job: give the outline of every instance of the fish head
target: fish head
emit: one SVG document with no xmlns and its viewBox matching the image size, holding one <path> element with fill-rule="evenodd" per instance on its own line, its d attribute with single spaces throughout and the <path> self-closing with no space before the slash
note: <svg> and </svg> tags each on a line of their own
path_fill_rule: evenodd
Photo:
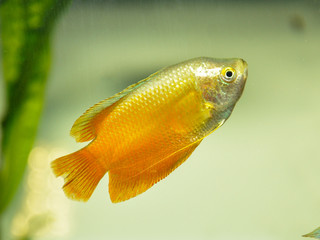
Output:
<svg viewBox="0 0 320 240">
<path fill-rule="evenodd" d="M 246 62 L 242 59 L 237 58 L 227 59 L 199 58 L 199 60 L 192 68 L 196 81 L 196 83 L 200 90 L 205 101 L 210 103 L 216 111 L 224 111 L 228 109 L 230 113 L 238 100 L 241 96 L 245 85 L 248 73 L 248 66 Z"/>
</svg>

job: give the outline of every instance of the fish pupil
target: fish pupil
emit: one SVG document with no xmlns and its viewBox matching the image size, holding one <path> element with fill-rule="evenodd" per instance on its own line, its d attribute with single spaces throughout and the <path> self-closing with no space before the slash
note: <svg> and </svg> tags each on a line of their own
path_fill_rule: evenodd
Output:
<svg viewBox="0 0 320 240">
<path fill-rule="evenodd" d="M 233 76 L 233 72 L 231 71 L 227 71 L 226 74 L 227 77 L 230 78 Z"/>
</svg>

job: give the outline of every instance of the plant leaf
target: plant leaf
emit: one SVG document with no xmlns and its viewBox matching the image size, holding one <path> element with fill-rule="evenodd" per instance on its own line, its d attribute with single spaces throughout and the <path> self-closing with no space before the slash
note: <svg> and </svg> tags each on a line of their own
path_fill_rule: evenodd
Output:
<svg viewBox="0 0 320 240">
<path fill-rule="evenodd" d="M 62 11 L 71 0 L 4 0 L 0 6 L 0 13 L 1 27 L 0 32 L 2 47 L 2 51 L 6 100 L 6 108 L 1 125 L 2 129 L 2 152 L 0 166 L 0 214 L 2 214 L 14 196 L 23 176 L 27 162 L 28 155 L 30 151 L 34 141 L 42 109 L 46 82 L 50 66 L 50 37 L 54 23 Z"/>
<path fill-rule="evenodd" d="M 311 232 L 307 234 L 303 235 L 303 237 L 308 237 L 313 238 L 320 239 L 320 227 Z"/>
</svg>

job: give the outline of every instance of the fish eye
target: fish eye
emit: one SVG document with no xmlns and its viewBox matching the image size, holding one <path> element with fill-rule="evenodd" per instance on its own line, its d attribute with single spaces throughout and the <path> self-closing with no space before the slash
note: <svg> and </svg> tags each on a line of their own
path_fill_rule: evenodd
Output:
<svg viewBox="0 0 320 240">
<path fill-rule="evenodd" d="M 221 72 L 221 77 L 223 81 L 229 83 L 235 80 L 236 78 L 236 73 L 234 69 L 230 67 L 225 67 L 227 68 L 223 68 Z"/>
<path fill-rule="evenodd" d="M 229 78 L 231 78 L 233 76 L 233 72 L 229 70 L 228 70 L 225 75 Z"/>
</svg>

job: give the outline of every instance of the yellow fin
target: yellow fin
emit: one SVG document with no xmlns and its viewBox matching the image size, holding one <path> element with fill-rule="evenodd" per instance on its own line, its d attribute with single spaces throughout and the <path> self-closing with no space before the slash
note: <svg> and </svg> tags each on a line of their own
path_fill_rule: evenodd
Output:
<svg viewBox="0 0 320 240">
<path fill-rule="evenodd" d="M 50 164 L 56 177 L 63 176 L 65 183 L 63 189 L 67 197 L 75 200 L 86 201 L 89 199 L 100 180 L 105 174 L 107 170 L 105 168 L 85 147 L 83 149 L 68 155 L 59 158 L 55 160 Z"/>
<path fill-rule="evenodd" d="M 198 145 L 199 145 L 201 141 L 199 141 L 187 147 L 177 151 L 170 155 L 166 157 L 159 159 L 155 160 L 156 163 L 150 166 L 144 166 L 136 171 L 131 171 L 134 166 L 130 168 L 125 168 L 111 169 L 109 172 L 109 190 L 110 198 L 113 203 L 124 201 L 136 196 L 146 191 L 156 183 L 161 180 L 167 176 L 187 159 Z M 137 172 L 136 173 L 132 175 L 133 172 Z"/>
<path fill-rule="evenodd" d="M 76 120 L 71 129 L 70 134 L 72 136 L 76 139 L 77 142 L 84 142 L 92 140 L 97 136 L 95 131 L 96 127 L 112 110 L 115 105 L 114 104 L 140 86 L 152 77 L 158 73 L 156 72 L 145 79 L 138 82 L 138 83 L 131 85 L 122 91 L 118 93 L 113 96 L 101 101 L 90 108 Z"/>
</svg>

